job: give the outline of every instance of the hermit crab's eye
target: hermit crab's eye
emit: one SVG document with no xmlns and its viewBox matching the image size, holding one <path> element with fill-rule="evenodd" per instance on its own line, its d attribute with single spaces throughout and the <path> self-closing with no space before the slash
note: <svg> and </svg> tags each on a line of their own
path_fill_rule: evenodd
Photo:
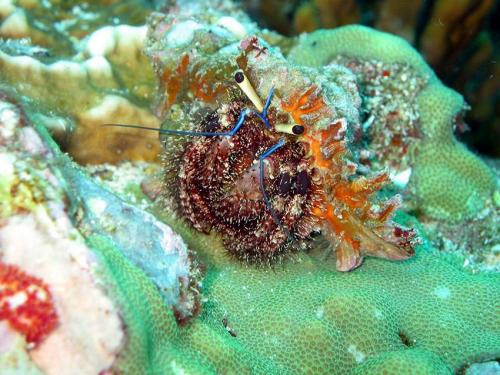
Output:
<svg viewBox="0 0 500 375">
<path fill-rule="evenodd" d="M 298 135 L 302 134 L 304 131 L 304 127 L 301 125 L 294 125 L 292 128 L 292 130 L 293 134 Z"/>
<path fill-rule="evenodd" d="M 245 78 L 244 74 L 240 71 L 236 72 L 235 76 L 235 80 L 237 84 L 241 84 L 245 79 Z"/>
<path fill-rule="evenodd" d="M 279 132 L 285 133 L 293 135 L 300 135 L 305 131 L 304 126 L 296 124 L 276 124 L 275 126 L 275 130 Z"/>
<path fill-rule="evenodd" d="M 254 105 L 258 111 L 262 113 L 264 109 L 264 105 L 249 80 L 241 70 L 236 72 L 234 78 L 236 82 L 240 88 L 250 100 Z"/>
</svg>

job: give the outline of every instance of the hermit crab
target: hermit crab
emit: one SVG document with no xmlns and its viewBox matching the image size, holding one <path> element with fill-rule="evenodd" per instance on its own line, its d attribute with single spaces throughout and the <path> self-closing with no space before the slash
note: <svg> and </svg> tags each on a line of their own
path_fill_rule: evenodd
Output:
<svg viewBox="0 0 500 375">
<path fill-rule="evenodd" d="M 215 231 L 220 234 L 229 253 L 238 259 L 254 263 L 272 263 L 285 257 L 291 252 L 307 248 L 312 238 L 319 234 L 325 237 L 335 252 L 337 269 L 341 271 L 349 271 L 360 265 L 364 256 L 368 255 L 396 260 L 406 259 L 413 254 L 415 233 L 394 223 L 390 219 L 399 202 L 397 196 L 380 203 L 374 196 L 388 180 L 388 175 L 382 172 L 369 177 L 356 174 L 357 165 L 346 158 L 349 152 L 346 143 L 347 121 L 341 117 L 321 128 L 306 125 L 304 116 L 320 116 L 325 105 L 320 88 L 314 85 L 304 90 L 286 94 L 286 99 L 279 99 L 272 86 L 264 104 L 242 68 L 234 72 L 234 82 L 244 95 L 234 95 L 226 102 L 204 116 L 197 126 L 188 130 L 141 128 L 156 131 L 163 135 L 189 138 L 177 152 L 175 166 L 168 175 L 167 184 L 181 214 L 195 229 L 205 233 Z M 136 125 L 113 124 L 124 127 L 141 127 Z"/>
</svg>

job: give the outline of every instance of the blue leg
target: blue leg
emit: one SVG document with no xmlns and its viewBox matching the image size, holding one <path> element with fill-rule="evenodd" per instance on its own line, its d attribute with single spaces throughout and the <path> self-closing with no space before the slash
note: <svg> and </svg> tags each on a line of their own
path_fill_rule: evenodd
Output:
<svg viewBox="0 0 500 375">
<path fill-rule="evenodd" d="M 272 128 L 271 127 L 267 118 L 267 112 L 274 94 L 274 87 L 272 87 L 269 93 L 264 106 L 262 113 L 253 112 L 263 121 L 263 122 L 268 129 Z"/>
<path fill-rule="evenodd" d="M 262 193 L 264 202 L 267 208 L 270 212 L 275 223 L 282 228 L 286 235 L 291 238 L 291 235 L 288 229 L 284 226 L 274 210 L 268 197 L 265 190 L 264 179 L 264 159 L 269 156 L 285 144 L 284 139 L 280 139 L 277 143 L 264 152 L 259 158 L 259 163 L 260 171 L 259 182 L 261 193 Z"/>
</svg>

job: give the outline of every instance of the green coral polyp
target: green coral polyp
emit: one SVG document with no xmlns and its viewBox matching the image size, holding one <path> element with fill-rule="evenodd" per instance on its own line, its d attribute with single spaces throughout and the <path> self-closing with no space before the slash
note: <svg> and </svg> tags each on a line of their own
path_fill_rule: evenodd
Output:
<svg viewBox="0 0 500 375">
<path fill-rule="evenodd" d="M 450 375 L 454 373 L 451 370 L 438 356 L 431 352 L 420 349 L 404 349 L 380 354 L 369 359 L 354 369 L 351 375 L 362 375 L 366 374 L 375 375 L 398 375 L 402 374 L 409 375 L 419 375 L 423 374 L 442 375 Z"/>
</svg>

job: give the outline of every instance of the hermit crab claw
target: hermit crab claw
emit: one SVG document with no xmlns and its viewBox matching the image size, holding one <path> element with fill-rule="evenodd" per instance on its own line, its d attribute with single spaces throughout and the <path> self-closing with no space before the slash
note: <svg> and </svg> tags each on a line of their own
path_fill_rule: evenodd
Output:
<svg viewBox="0 0 500 375">
<path fill-rule="evenodd" d="M 359 251 L 360 250 L 343 243 L 337 247 L 336 252 L 336 267 L 338 271 L 347 272 L 352 270 L 356 268 L 361 264 L 363 259 Z"/>
<path fill-rule="evenodd" d="M 414 230 L 405 230 L 398 226 L 393 227 L 387 226 L 371 229 L 367 227 L 358 219 L 351 217 L 349 220 L 349 226 L 356 234 L 355 240 L 351 240 L 344 238 L 339 244 L 336 250 L 336 266 L 337 270 L 346 272 L 354 269 L 361 264 L 364 256 L 370 256 L 394 260 L 402 260 L 407 259 L 414 254 L 413 246 L 418 242 Z"/>
</svg>

